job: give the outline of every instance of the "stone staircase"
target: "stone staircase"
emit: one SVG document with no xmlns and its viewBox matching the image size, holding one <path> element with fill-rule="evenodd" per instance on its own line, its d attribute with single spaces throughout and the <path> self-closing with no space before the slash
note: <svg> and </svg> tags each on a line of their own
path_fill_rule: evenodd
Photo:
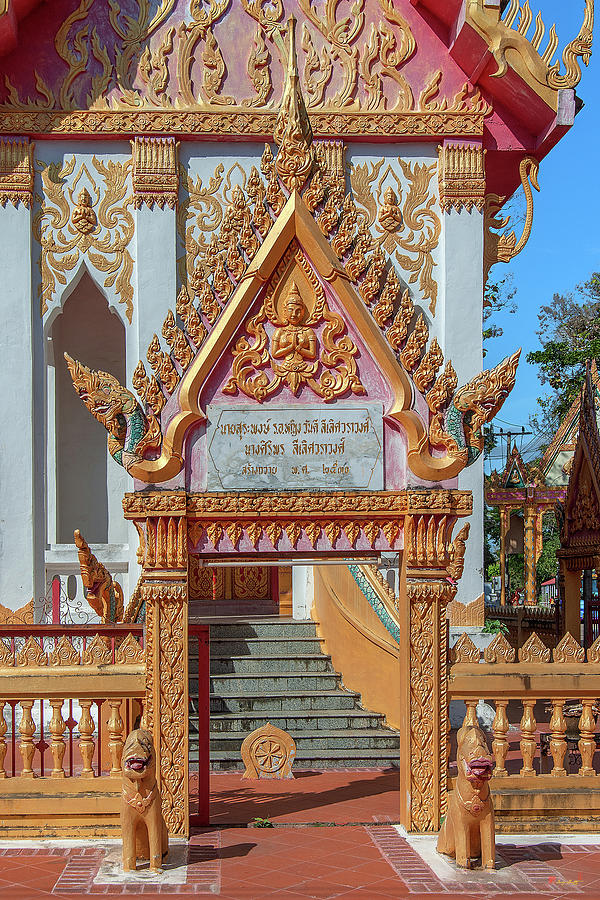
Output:
<svg viewBox="0 0 600 900">
<path fill-rule="evenodd" d="M 241 743 L 248 733 L 268 722 L 289 732 L 295 740 L 297 747 L 295 767 L 304 769 L 389 767 L 398 765 L 399 739 L 397 732 L 385 726 L 383 716 L 361 708 L 359 694 L 344 689 L 329 657 L 322 652 L 314 622 L 272 617 L 225 620 L 210 625 L 211 721 L 210 744 L 211 770 L 222 771 L 243 768 L 240 755 Z M 190 657 L 190 697 L 193 709 L 197 699 L 197 659 Z M 195 735 L 192 718 L 190 724 L 190 742 L 194 753 Z"/>
</svg>

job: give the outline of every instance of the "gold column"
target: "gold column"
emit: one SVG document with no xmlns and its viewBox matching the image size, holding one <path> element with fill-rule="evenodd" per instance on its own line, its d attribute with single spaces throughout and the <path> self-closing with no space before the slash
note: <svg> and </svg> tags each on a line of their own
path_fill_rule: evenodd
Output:
<svg viewBox="0 0 600 900">
<path fill-rule="evenodd" d="M 530 505 L 526 505 L 525 508 L 524 561 L 525 565 L 525 605 L 535 605 L 536 601 L 536 572 L 537 568 L 536 561 L 536 522 L 535 509 Z"/>
<path fill-rule="evenodd" d="M 453 545 L 447 544 L 453 525 L 446 517 L 434 515 L 408 516 L 405 523 L 405 546 L 402 562 L 399 605 L 400 621 L 400 646 L 399 650 L 401 705 L 406 711 L 400 746 L 400 820 L 407 830 L 415 832 L 437 832 L 446 810 L 448 757 L 447 738 L 449 728 L 448 707 L 448 635 L 447 606 L 456 594 L 456 581 L 462 576 L 466 531 L 460 532 Z M 447 579 L 451 572 L 453 581 Z"/>
<path fill-rule="evenodd" d="M 506 544 L 507 522 L 510 518 L 510 509 L 501 505 L 500 510 L 500 567 L 501 589 L 501 605 L 506 606 Z"/>
<path fill-rule="evenodd" d="M 141 594 L 146 607 L 145 650 L 146 674 L 145 725 L 153 734 L 157 760 L 157 776 L 161 791 L 163 815 L 170 835 L 189 837 L 188 759 L 189 755 L 188 704 L 188 571 L 186 494 L 182 492 L 157 492 L 127 498 L 126 517 L 134 520 L 140 536 L 140 553 L 142 560 Z"/>
<path fill-rule="evenodd" d="M 564 582 L 564 618 L 565 632 L 570 632 L 577 642 L 579 643 L 581 639 L 581 614 L 580 610 L 581 596 L 581 571 L 577 570 L 571 571 L 567 568 L 565 559 L 560 559 L 561 572 Z"/>
</svg>

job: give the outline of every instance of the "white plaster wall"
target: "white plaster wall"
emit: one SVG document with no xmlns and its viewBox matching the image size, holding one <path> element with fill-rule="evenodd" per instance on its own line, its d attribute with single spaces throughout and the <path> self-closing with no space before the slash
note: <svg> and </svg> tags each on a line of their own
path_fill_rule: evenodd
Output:
<svg viewBox="0 0 600 900">
<path fill-rule="evenodd" d="M 475 209 L 470 212 L 464 209 L 458 212 L 454 209 L 443 215 L 442 239 L 441 290 L 443 300 L 439 308 L 439 332 L 443 339 L 441 343 L 446 359 L 451 359 L 457 373 L 459 386 L 466 383 L 483 369 L 482 341 L 483 262 L 483 215 Z M 466 549 L 464 574 L 459 583 L 457 599 L 466 604 L 475 600 L 483 593 L 483 456 L 459 475 L 459 488 L 473 491 L 473 515 L 466 520 L 461 520 L 455 531 L 466 521 L 471 522 L 470 534 Z"/>
<path fill-rule="evenodd" d="M 292 613 L 294 619 L 302 620 L 309 619 L 314 600 L 314 575 L 312 566 L 300 565 L 296 565 L 292 567 Z"/>
<path fill-rule="evenodd" d="M 8 203 L 0 212 L 0 227 L 2 238 L 2 252 L 0 256 L 0 282 L 2 286 L 3 324 L 0 330 L 0 358 L 2 362 L 3 386 L 0 399 L 0 603 L 11 608 L 19 608 L 34 597 L 39 587 L 35 581 L 36 565 L 42 570 L 43 565 L 37 529 L 40 518 L 43 527 L 43 507 L 39 509 L 40 495 L 36 488 L 35 474 L 40 472 L 39 456 L 34 449 L 35 413 L 40 414 L 34 382 L 34 337 L 32 324 L 30 251 L 31 245 L 31 212 L 21 205 L 16 209 Z"/>
</svg>

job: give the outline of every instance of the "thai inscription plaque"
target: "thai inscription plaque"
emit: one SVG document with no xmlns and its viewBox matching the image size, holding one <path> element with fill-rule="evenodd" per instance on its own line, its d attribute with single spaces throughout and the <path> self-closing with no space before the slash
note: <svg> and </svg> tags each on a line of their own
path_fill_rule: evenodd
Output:
<svg viewBox="0 0 600 900">
<path fill-rule="evenodd" d="M 333 407 L 320 406 L 252 408 L 245 406 L 208 405 L 208 491 L 259 490 L 354 489 L 383 490 L 383 412 L 381 404 L 337 404 Z"/>
</svg>

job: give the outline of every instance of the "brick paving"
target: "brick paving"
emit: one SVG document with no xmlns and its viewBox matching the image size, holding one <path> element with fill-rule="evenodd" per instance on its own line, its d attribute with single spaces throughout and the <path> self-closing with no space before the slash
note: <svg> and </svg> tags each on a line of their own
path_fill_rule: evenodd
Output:
<svg viewBox="0 0 600 900">
<path fill-rule="evenodd" d="M 460 871 L 448 860 L 441 867 L 434 853 L 435 838 L 404 838 L 397 828 L 386 824 L 365 826 L 246 828 L 203 829 L 193 836 L 187 846 L 186 865 L 181 884 L 151 883 L 141 875 L 134 883 L 94 883 L 109 846 L 99 841 L 67 846 L 45 845 L 38 848 L 5 845 L 0 851 L 0 897 L 9 900 L 33 900 L 39 898 L 79 900 L 90 896 L 142 895 L 149 898 L 174 894 L 180 897 L 217 896 L 226 900 L 258 900 L 265 897 L 281 900 L 388 900 L 394 898 L 441 900 L 452 897 L 478 900 L 503 896 L 515 900 L 542 896 L 548 900 L 600 899 L 600 843 L 574 844 L 532 836 L 525 842 L 502 837 L 497 849 L 497 872 Z"/>
</svg>

